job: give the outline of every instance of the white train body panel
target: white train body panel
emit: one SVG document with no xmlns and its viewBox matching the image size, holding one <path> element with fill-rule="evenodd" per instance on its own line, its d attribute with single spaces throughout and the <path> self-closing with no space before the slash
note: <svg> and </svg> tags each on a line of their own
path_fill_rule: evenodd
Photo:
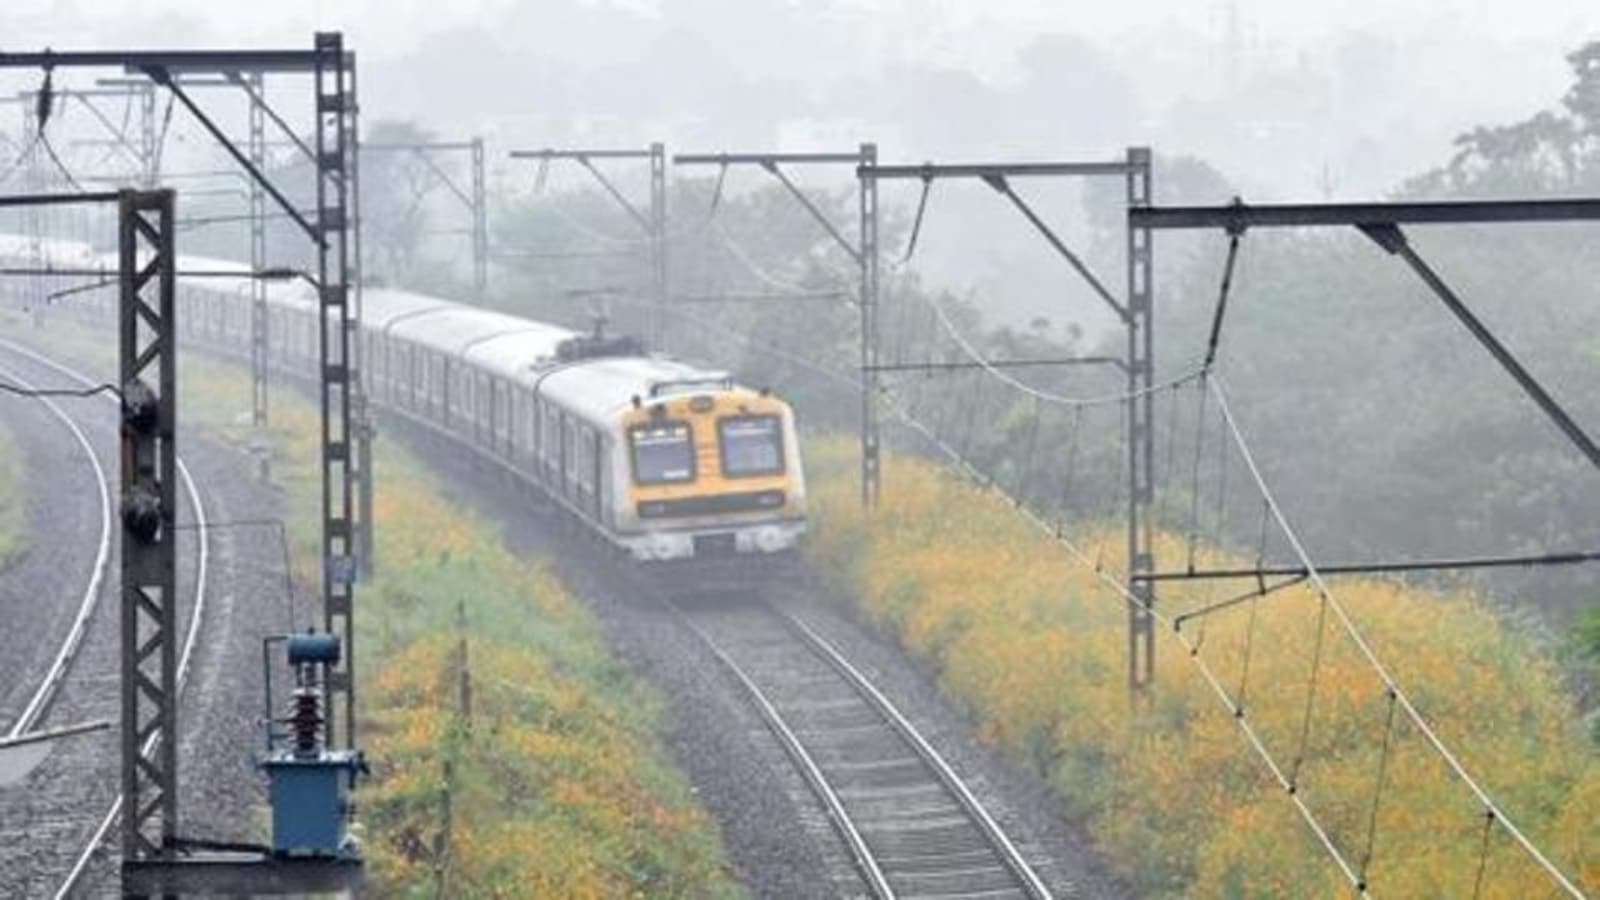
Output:
<svg viewBox="0 0 1600 900">
<path fill-rule="evenodd" d="M 660 356 L 587 354 L 596 345 L 572 330 L 406 291 L 371 287 L 363 290 L 359 337 L 369 400 L 447 434 L 523 477 L 606 540 L 640 562 L 767 556 L 792 550 L 806 529 L 805 484 L 793 413 L 781 399 L 734 384 L 729 375 Z M 180 255 L 178 290 L 180 335 L 239 357 L 250 354 L 250 302 L 255 288 L 248 267 L 233 261 Z M 270 363 L 299 377 L 314 377 L 318 362 L 316 293 L 302 280 L 265 281 Z M 0 233 L 0 260 L 11 266 L 39 264 L 116 272 L 117 258 L 71 241 L 43 241 Z M 116 290 L 109 286 L 65 307 L 111 322 Z"/>
</svg>

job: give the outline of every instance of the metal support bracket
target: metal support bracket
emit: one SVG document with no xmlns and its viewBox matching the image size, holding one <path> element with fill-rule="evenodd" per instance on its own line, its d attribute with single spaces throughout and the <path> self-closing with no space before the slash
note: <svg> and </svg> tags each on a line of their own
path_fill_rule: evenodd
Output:
<svg viewBox="0 0 1600 900">
<path fill-rule="evenodd" d="M 1047 223 L 1012 189 L 1008 180 L 1001 173 L 981 176 L 984 182 L 1011 202 L 1046 240 L 1086 282 L 1097 296 L 1101 298 L 1125 324 L 1129 321 L 1130 313 L 1112 294 L 1076 253 L 1072 251 Z"/>
<path fill-rule="evenodd" d="M 773 176 L 802 206 L 811 217 L 858 266 L 863 264 L 862 252 L 850 243 L 820 209 L 787 176 L 774 159 L 765 159 L 759 166 Z"/>
<path fill-rule="evenodd" d="M 321 243 L 326 240 L 325 235 L 295 207 L 281 191 L 212 120 L 179 85 L 163 67 L 149 67 L 144 70 L 155 83 L 166 86 L 171 93 L 218 143 L 273 199 L 284 212 L 315 242 Z"/>
</svg>

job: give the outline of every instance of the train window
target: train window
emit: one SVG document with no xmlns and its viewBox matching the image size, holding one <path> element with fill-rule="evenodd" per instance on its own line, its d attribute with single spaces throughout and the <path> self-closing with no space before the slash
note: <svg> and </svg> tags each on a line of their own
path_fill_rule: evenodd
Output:
<svg viewBox="0 0 1600 900">
<path fill-rule="evenodd" d="M 718 420 L 722 471 L 726 477 L 743 477 L 781 474 L 784 470 L 781 422 L 775 415 L 729 417 Z"/>
<path fill-rule="evenodd" d="M 685 422 L 655 422 L 630 428 L 633 470 L 636 483 L 643 485 L 688 482 L 695 479 L 694 452 L 691 427 Z"/>
</svg>

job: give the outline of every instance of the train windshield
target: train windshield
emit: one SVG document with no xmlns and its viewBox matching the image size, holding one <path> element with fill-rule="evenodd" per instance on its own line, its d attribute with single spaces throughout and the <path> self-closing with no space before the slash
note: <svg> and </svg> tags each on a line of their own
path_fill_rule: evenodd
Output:
<svg viewBox="0 0 1600 900">
<path fill-rule="evenodd" d="M 665 422 L 638 426 L 631 430 L 634 476 L 638 484 L 661 484 L 693 481 L 694 476 L 694 455 L 690 427 L 684 422 Z"/>
<path fill-rule="evenodd" d="M 733 477 L 781 474 L 784 470 L 781 424 L 777 416 L 742 416 L 722 419 L 719 423 L 723 475 Z"/>
</svg>

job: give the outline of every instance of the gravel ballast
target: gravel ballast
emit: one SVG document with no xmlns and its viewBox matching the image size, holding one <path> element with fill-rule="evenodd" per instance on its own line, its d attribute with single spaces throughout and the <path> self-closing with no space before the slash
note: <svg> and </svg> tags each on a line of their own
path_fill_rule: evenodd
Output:
<svg viewBox="0 0 1600 900">
<path fill-rule="evenodd" d="M 620 570 L 591 538 L 566 523 L 528 488 L 518 487 L 501 468 L 461 452 L 439 433 L 399 417 L 387 416 L 385 434 L 407 441 L 443 478 L 472 488 L 465 496 L 503 527 L 514 548 L 555 560 L 556 571 L 599 617 L 617 654 L 662 690 L 669 704 L 665 740 L 717 822 L 737 874 L 754 896 L 864 896 L 865 890 L 822 809 L 738 687 L 689 628 Z M 804 578 L 789 578 L 768 595 L 795 610 L 863 670 L 966 781 L 1058 896 L 1121 897 L 1131 893 L 1107 873 L 1084 829 L 1060 818 L 1060 804 L 1042 779 L 976 738 L 971 717 L 941 694 L 934 677 L 846 612 L 853 606 Z"/>
<path fill-rule="evenodd" d="M 213 841 L 260 842 L 264 785 L 252 762 L 259 748 L 260 684 L 260 638 L 287 629 L 282 552 L 271 529 L 225 527 L 228 522 L 278 518 L 282 507 L 280 491 L 251 482 L 247 459 L 189 429 L 179 433 L 179 453 L 191 470 L 211 525 L 205 609 L 179 711 L 180 837 Z M 0 806 L 6 810 L 4 840 L 0 840 L 0 893 L 9 896 L 51 895 L 119 790 L 118 686 L 118 555 L 112 554 L 100 609 L 92 620 L 74 668 L 43 725 L 57 725 L 102 717 L 114 723 L 112 731 L 65 741 L 21 783 L 0 790 Z M 180 490 L 178 617 L 180 635 L 188 635 L 199 533 L 193 529 L 188 496 Z M 110 476 L 116 478 L 116 408 L 98 398 L 84 402 L 80 419 Z M 117 897 L 115 828 L 81 881 L 80 894 Z M 26 370 L 31 381 L 59 384 L 66 377 L 7 352 L 0 361 Z M 51 491 L 56 500 L 87 491 Z M 81 539 L 59 542 L 81 552 Z M 59 439 L 44 445 L 62 456 Z"/>
</svg>

